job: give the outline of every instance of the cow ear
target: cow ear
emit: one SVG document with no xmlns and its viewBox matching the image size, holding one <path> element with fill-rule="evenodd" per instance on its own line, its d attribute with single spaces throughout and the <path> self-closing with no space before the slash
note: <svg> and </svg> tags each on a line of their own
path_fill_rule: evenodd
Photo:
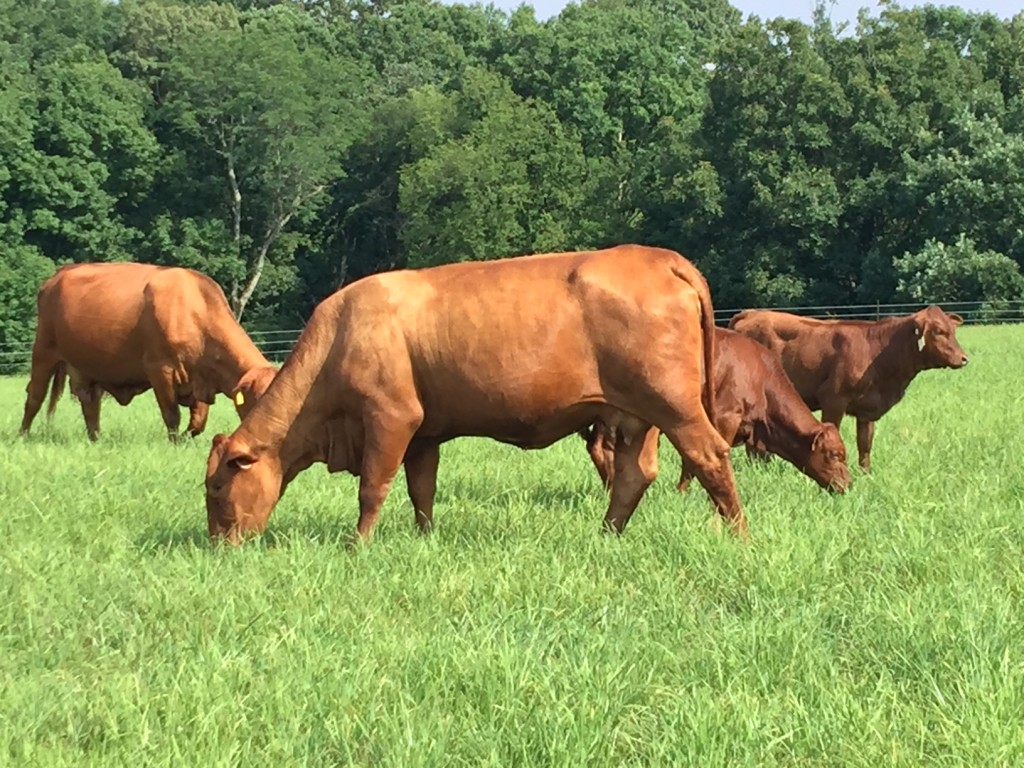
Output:
<svg viewBox="0 0 1024 768">
<path fill-rule="evenodd" d="M 278 373 L 278 368 L 271 366 L 267 366 L 255 370 L 253 374 L 252 381 L 250 387 L 254 397 L 261 397 L 267 390 Z"/>
<path fill-rule="evenodd" d="M 227 439 L 227 435 L 222 433 L 218 433 L 213 436 L 212 441 L 212 448 L 215 449 L 219 448 Z"/>
<path fill-rule="evenodd" d="M 914 322 L 914 332 L 917 342 L 917 347 L 918 351 L 922 351 L 925 345 L 925 339 L 924 332 L 927 324 L 927 320 L 919 318 L 916 318 Z"/>
<path fill-rule="evenodd" d="M 233 389 L 231 397 L 236 407 L 242 407 L 247 403 L 252 404 L 267 391 L 277 372 L 277 368 L 270 366 L 266 366 L 248 370 L 239 380 Z"/>
<path fill-rule="evenodd" d="M 811 453 L 819 449 L 826 433 L 826 428 L 824 425 L 816 431 L 812 440 L 811 447 Z"/>
<path fill-rule="evenodd" d="M 951 319 L 955 326 L 961 326 L 964 322 L 963 318 L 960 315 L 951 313 L 947 316 Z"/>
</svg>

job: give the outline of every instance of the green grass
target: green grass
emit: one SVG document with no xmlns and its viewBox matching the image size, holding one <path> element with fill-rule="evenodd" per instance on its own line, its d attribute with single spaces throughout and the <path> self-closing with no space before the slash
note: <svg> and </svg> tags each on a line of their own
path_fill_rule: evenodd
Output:
<svg viewBox="0 0 1024 768">
<path fill-rule="evenodd" d="M 734 452 L 739 490 L 752 526 L 749 546 L 713 531 L 704 491 L 675 494 L 679 461 L 663 440 L 661 474 L 620 539 L 599 534 L 605 500 L 580 439 L 568 439 L 542 452 L 525 452 L 483 440 L 458 440 L 443 447 L 434 535 L 418 537 L 401 478 L 387 503 L 372 546 L 353 553 L 344 544 L 356 521 L 355 479 L 314 467 L 293 482 L 262 539 L 237 550 L 211 549 L 206 540 L 202 479 L 211 435 L 237 424 L 226 399 L 213 407 L 209 432 L 187 446 L 169 446 L 151 393 L 125 408 L 105 400 L 101 443 L 88 445 L 77 404 L 65 398 L 49 428 L 41 417 L 30 439 L 17 440 L 25 378 L 0 379 L 0 501 L 0 765 L 369 765 L 380 766 L 785 765 L 1024 765 L 1024 471 L 1019 448 L 1024 420 L 1024 327 L 961 330 L 972 363 L 964 371 L 926 371 L 878 428 L 871 477 L 854 470 L 855 486 L 845 497 L 830 497 L 782 461 L 756 467 Z M 852 421 L 842 429 L 853 450 Z"/>
</svg>

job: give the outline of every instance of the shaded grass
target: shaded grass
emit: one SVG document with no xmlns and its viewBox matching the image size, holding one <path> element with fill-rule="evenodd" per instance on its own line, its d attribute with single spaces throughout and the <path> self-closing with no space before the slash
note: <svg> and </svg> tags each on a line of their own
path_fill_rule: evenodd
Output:
<svg viewBox="0 0 1024 768">
<path fill-rule="evenodd" d="M 859 475 L 846 497 L 831 497 L 781 461 L 755 466 L 734 453 L 739 489 L 752 525 L 750 546 L 712 532 L 704 493 L 675 494 L 679 459 L 663 444 L 662 473 L 620 539 L 598 533 L 605 500 L 580 439 L 569 439 L 543 452 L 527 452 L 477 439 L 443 446 L 434 536 L 418 537 L 401 477 L 386 504 L 373 545 L 354 553 L 344 547 L 355 520 L 355 479 L 313 467 L 294 481 L 262 539 L 238 550 L 211 550 L 206 541 L 202 481 L 210 434 L 235 427 L 228 402 L 214 406 L 209 434 L 183 446 L 168 446 L 151 393 L 124 409 L 105 401 L 103 439 L 88 445 L 76 404 L 63 401 L 51 426 L 40 420 L 31 439 L 16 441 L 24 380 L 1 380 L 0 433 L 8 445 L 0 454 L 0 762 L 15 765 L 199 764 L 518 765 L 1018 765 L 1024 763 L 1024 622 L 1021 618 L 1024 473 L 1015 446 L 1023 422 L 1024 328 L 968 328 L 959 333 L 973 361 L 963 372 L 926 371 L 877 429 L 872 476 Z M 855 445 L 851 423 L 842 428 L 849 448 Z"/>
</svg>

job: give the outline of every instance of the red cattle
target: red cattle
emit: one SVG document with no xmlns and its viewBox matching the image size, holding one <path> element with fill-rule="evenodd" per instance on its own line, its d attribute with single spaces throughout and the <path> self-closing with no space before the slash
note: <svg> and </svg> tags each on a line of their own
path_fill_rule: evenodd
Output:
<svg viewBox="0 0 1024 768">
<path fill-rule="evenodd" d="M 746 444 L 778 455 L 791 463 L 826 489 L 842 492 L 850 485 L 850 475 L 846 463 L 846 450 L 836 427 L 815 418 L 792 385 L 774 354 L 758 343 L 731 330 L 716 328 L 716 357 L 715 370 L 716 408 L 713 421 L 720 434 L 732 446 Z M 608 485 L 614 477 L 615 434 L 599 420 L 588 430 L 580 432 L 587 442 L 588 450 L 603 481 Z M 686 490 L 692 476 L 684 459 L 679 489 Z M 656 462 L 657 440 L 650 444 Z"/>
<path fill-rule="evenodd" d="M 964 322 L 958 315 L 946 313 L 937 306 L 930 306 L 911 315 L 872 321 L 848 320 L 819 320 L 769 310 L 746 310 L 732 317 L 730 328 L 760 342 L 778 356 L 786 373 L 805 402 L 813 410 L 822 410 L 822 420 L 839 426 L 845 413 L 856 417 L 859 462 L 862 469 L 868 472 L 875 423 L 903 397 L 911 381 L 923 370 L 937 368 L 963 368 L 969 361 L 956 338 L 955 329 Z"/>
<path fill-rule="evenodd" d="M 41 285 L 37 298 L 38 320 L 21 434 L 27 433 L 45 398 L 48 384 L 53 380 L 47 414 L 51 416 L 68 377 L 74 394 L 79 399 L 90 440 L 99 437 L 100 398 L 105 390 L 124 406 L 145 390 L 153 388 L 171 441 L 177 439 L 181 404 L 192 410 L 187 434 L 199 434 L 205 426 L 208 408 L 218 392 L 231 395 L 241 418 L 265 389 L 276 372 L 235 320 L 220 287 L 210 278 L 192 270 L 131 263 L 65 265 Z"/>
<path fill-rule="evenodd" d="M 207 465 L 206 498 L 210 534 L 236 543 L 247 533 L 260 531 L 292 478 L 315 462 L 325 462 L 329 471 L 348 471 L 359 476 L 359 536 L 369 537 L 396 472 L 404 464 L 409 493 L 421 531 L 431 527 L 440 444 L 458 436 L 485 436 L 524 448 L 542 448 L 600 419 L 616 430 L 615 477 L 604 524 L 615 533 L 623 529 L 655 475 L 642 456 L 657 426 L 683 455 L 734 531 L 746 533 L 746 522 L 735 489 L 728 447 L 707 416 L 715 404 L 710 372 L 714 367 L 713 309 L 707 283 L 692 264 L 674 251 L 638 246 L 623 246 L 602 251 L 546 254 L 381 273 L 355 281 L 320 303 L 274 382 L 230 436 L 216 435 Z"/>
</svg>

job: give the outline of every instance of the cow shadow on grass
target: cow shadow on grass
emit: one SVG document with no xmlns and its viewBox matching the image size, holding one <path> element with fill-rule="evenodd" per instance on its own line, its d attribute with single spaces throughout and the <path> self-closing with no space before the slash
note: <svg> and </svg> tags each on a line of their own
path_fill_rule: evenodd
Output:
<svg viewBox="0 0 1024 768">
<path fill-rule="evenodd" d="M 134 545 L 140 550 L 154 554 L 168 551 L 198 548 L 210 548 L 208 532 L 200 526 L 193 526 L 185 529 L 176 529 L 169 527 L 152 528 L 142 532 L 135 538 Z"/>
<path fill-rule="evenodd" d="M 517 537 L 516 528 L 547 519 L 547 512 L 592 516 L 597 527 L 607 504 L 607 495 L 598 480 L 560 483 L 555 481 L 521 485 L 515 483 L 487 486 L 474 483 L 455 482 L 438 489 L 435 511 L 435 535 L 449 527 L 459 529 L 458 540 L 484 538 L 497 540 Z M 353 540 L 358 511 L 355 498 L 339 498 L 335 504 L 319 504 L 315 507 L 300 503 L 283 515 L 273 515 L 263 535 L 246 542 L 246 547 L 276 548 L 299 542 L 333 548 L 349 548 Z M 177 528 L 172 524 L 155 526 L 141 532 L 133 541 L 139 550 L 154 555 L 193 549 L 215 550 L 222 548 L 211 543 L 206 527 L 201 523 Z M 418 536 L 412 506 L 403 488 L 393 488 L 373 540 L 386 540 L 392 537 Z"/>
<path fill-rule="evenodd" d="M 187 529 L 157 528 L 144 532 L 135 538 L 135 545 L 141 553 L 157 556 L 194 550 L 222 551 L 283 548 L 295 543 L 341 549 L 350 549 L 354 539 L 355 521 L 338 521 L 322 519 L 308 521 L 290 520 L 270 523 L 262 535 L 255 536 L 245 542 L 243 547 L 234 547 L 223 542 L 213 543 L 204 527 L 198 526 Z M 389 531 L 385 528 L 381 537 L 381 531 L 376 532 L 374 539 L 388 537 Z"/>
<path fill-rule="evenodd" d="M 167 440 L 166 431 L 155 428 L 149 431 L 113 428 L 100 432 L 99 440 L 93 441 L 88 438 L 85 429 L 71 430 L 43 425 L 23 435 L 16 426 L 0 432 L 0 438 L 5 440 L 6 444 L 15 446 L 54 447 L 100 451 L 108 449 L 120 449 L 138 447 L 161 449 L 165 447 L 172 449 L 183 450 L 199 445 L 202 451 L 209 451 L 208 441 L 204 442 L 204 436 L 193 437 L 185 435 L 176 444 Z"/>
</svg>

